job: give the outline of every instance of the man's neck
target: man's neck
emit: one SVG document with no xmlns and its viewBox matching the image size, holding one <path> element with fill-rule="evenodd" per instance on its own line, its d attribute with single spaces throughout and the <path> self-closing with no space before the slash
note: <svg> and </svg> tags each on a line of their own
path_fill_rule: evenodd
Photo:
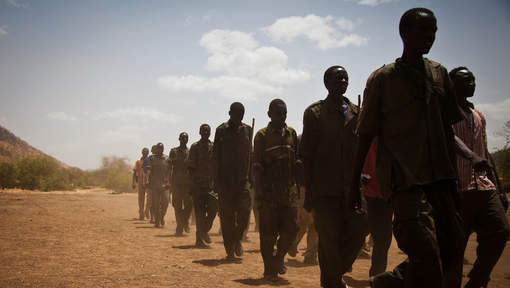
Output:
<svg viewBox="0 0 510 288">
<path fill-rule="evenodd" d="M 184 145 L 182 144 L 178 147 L 181 149 L 186 149 L 187 148 L 185 143 Z"/>
<path fill-rule="evenodd" d="M 416 68 L 421 69 L 423 66 L 423 55 L 419 53 L 407 51 L 404 47 L 404 50 L 400 59 L 401 59 L 402 63 L 412 66 Z"/>
</svg>

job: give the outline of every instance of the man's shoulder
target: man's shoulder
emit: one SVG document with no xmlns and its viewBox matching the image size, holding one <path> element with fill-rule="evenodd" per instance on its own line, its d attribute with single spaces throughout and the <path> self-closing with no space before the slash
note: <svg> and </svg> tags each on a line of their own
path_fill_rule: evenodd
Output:
<svg viewBox="0 0 510 288">
<path fill-rule="evenodd" d="M 286 128 L 289 132 L 291 134 L 296 134 L 297 136 L 297 134 L 294 128 L 290 126 L 287 126 Z"/>
<path fill-rule="evenodd" d="M 223 123 L 218 126 L 217 126 L 216 130 L 218 131 L 219 130 L 223 130 L 227 128 L 228 128 L 229 124 L 228 126 L 228 122 L 225 122 Z"/>
<path fill-rule="evenodd" d="M 317 113 L 321 110 L 320 109 L 324 102 L 324 100 L 320 100 L 311 104 L 305 109 L 305 113 Z"/>
<path fill-rule="evenodd" d="M 385 64 L 371 73 L 368 79 L 368 81 L 370 81 L 382 77 L 386 77 L 390 75 L 395 71 L 395 67 L 396 63 L 395 62 L 391 62 L 393 63 Z"/>
<path fill-rule="evenodd" d="M 266 127 L 259 129 L 256 134 L 256 138 L 258 136 L 265 136 L 267 133 L 268 129 L 267 125 Z"/>
</svg>

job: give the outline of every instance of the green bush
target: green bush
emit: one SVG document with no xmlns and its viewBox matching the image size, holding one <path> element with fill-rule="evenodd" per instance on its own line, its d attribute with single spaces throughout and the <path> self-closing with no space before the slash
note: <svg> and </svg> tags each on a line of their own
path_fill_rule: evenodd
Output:
<svg viewBox="0 0 510 288">
<path fill-rule="evenodd" d="M 18 176 L 17 166 L 15 164 L 7 163 L 0 163 L 0 188 L 14 188 L 16 185 L 17 180 Z"/>
</svg>

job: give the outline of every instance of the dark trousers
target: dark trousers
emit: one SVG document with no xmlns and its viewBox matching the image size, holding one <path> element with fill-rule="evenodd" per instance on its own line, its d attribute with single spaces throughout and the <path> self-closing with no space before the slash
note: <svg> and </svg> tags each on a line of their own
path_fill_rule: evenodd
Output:
<svg viewBox="0 0 510 288">
<path fill-rule="evenodd" d="M 386 271 L 387 263 L 388 251 L 390 247 L 392 239 L 392 219 L 393 211 L 391 206 L 384 198 L 366 197 L 367 205 L 368 222 L 369 226 L 369 232 L 372 236 L 373 244 L 374 242 L 371 260 L 371 266 L 369 272 L 369 276 L 374 276 Z"/>
<path fill-rule="evenodd" d="M 155 219 L 155 224 L 157 225 L 162 224 L 162 220 L 163 220 L 166 214 L 169 203 L 169 192 L 167 189 L 163 188 L 151 188 L 152 194 L 152 205 L 151 209 Z"/>
<path fill-rule="evenodd" d="M 374 287 L 411 287 L 416 288 L 420 287 L 457 288 L 461 286 L 464 234 L 452 195 L 456 192 L 456 183 L 451 180 L 443 180 L 429 185 L 419 186 L 414 186 L 409 189 L 396 192 L 392 198 L 392 204 L 394 215 L 393 229 L 399 248 L 408 255 L 408 259 L 403 262 L 392 271 L 379 274 L 374 278 Z"/>
<path fill-rule="evenodd" d="M 212 226 L 217 213 L 218 213 L 218 200 L 208 192 L 210 192 L 210 188 L 193 187 L 193 201 L 196 220 L 196 236 L 197 242 L 202 241 L 205 234 L 209 232 Z"/>
<path fill-rule="evenodd" d="M 498 194 L 494 191 L 485 191 L 471 190 L 466 192 L 462 193 L 462 209 L 464 220 L 466 235 L 465 249 L 469 236 L 472 232 L 476 232 L 478 245 L 476 250 L 477 258 L 469 275 L 470 279 L 467 283 L 465 287 L 486 287 L 490 277 L 490 273 L 500 257 L 504 249 L 510 233 L 509 224 L 504 210 Z"/>
<path fill-rule="evenodd" d="M 177 185 L 174 187 L 172 187 L 172 205 L 174 209 L 177 227 L 176 225 L 176 232 L 181 233 L 185 227 L 188 227 L 192 209 L 193 207 L 192 198 L 190 193 L 190 189 L 189 185 Z"/>
<path fill-rule="evenodd" d="M 260 249 L 264 264 L 264 275 L 277 275 L 285 256 L 292 244 L 296 236 L 298 228 L 297 221 L 297 207 L 290 207 L 266 204 L 263 203 L 259 209 L 259 222 Z M 274 247 L 276 243 L 277 249 L 275 254 L 274 252 Z"/>
<path fill-rule="evenodd" d="M 356 258 L 363 244 L 368 231 L 367 215 L 356 214 L 352 209 L 348 209 L 346 203 L 339 198 L 322 198 L 314 203 L 313 212 L 316 229 L 319 236 L 319 251 L 318 255 L 321 274 L 321 287 L 344 287 L 341 278 L 350 269 Z"/>
<path fill-rule="evenodd" d="M 251 203 L 250 195 L 247 187 L 223 187 L 218 191 L 219 201 L 220 220 L 225 249 L 228 255 L 232 255 L 236 244 L 240 241 L 245 230 L 248 226 L 251 206 L 250 201 Z"/>
</svg>

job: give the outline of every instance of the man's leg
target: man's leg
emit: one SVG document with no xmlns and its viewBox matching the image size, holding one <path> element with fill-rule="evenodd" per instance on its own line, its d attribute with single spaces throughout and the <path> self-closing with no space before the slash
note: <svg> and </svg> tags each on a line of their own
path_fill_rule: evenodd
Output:
<svg viewBox="0 0 510 288">
<path fill-rule="evenodd" d="M 183 216 L 183 194 L 180 186 L 176 186 L 173 190 L 172 205 L 174 208 L 175 217 L 176 223 L 176 235 L 182 235 L 184 229 Z"/>
<path fill-rule="evenodd" d="M 186 186 L 182 188 L 183 192 L 183 198 L 182 196 L 183 202 L 182 219 L 185 231 L 189 234 L 189 225 L 190 219 L 193 209 L 193 201 L 189 191 L 190 187 Z"/>
<path fill-rule="evenodd" d="M 369 226 L 369 232 L 371 233 L 374 244 L 373 247 L 370 271 L 369 272 L 369 276 L 374 276 L 386 271 L 388 251 L 391 244 L 392 236 L 392 216 L 393 212 L 390 204 L 385 200 L 381 198 L 366 197 Z"/>
<path fill-rule="evenodd" d="M 152 202 L 152 194 L 150 189 L 146 188 L 145 192 L 146 194 L 145 214 L 145 217 L 148 219 L 153 220 L 154 217 L 151 212 Z"/>
<path fill-rule="evenodd" d="M 260 229 L 259 233 L 260 239 L 260 249 L 261 255 L 263 259 L 264 265 L 264 277 L 276 277 L 278 272 L 275 266 L 275 260 L 273 254 L 274 250 L 274 246 L 276 241 L 277 226 L 274 220 L 276 216 L 275 209 L 274 207 L 264 205 L 259 209 L 260 223 Z"/>
<path fill-rule="evenodd" d="M 244 232 L 247 228 L 249 224 L 249 218 L 251 211 L 251 204 L 249 190 L 244 188 L 242 191 L 239 191 L 235 198 L 234 208 L 235 210 L 235 227 L 233 237 L 234 244 L 241 250 L 241 253 L 237 253 L 242 255 L 242 249 L 241 242 Z"/>
<path fill-rule="evenodd" d="M 223 238 L 224 245 L 228 258 L 234 257 L 234 242 L 233 238 L 235 226 L 235 215 L 232 198 L 232 191 L 230 191 L 226 188 L 219 191 L 219 202 L 220 216 L 221 230 Z"/>
<path fill-rule="evenodd" d="M 319 263 L 321 275 L 320 276 L 321 286 L 326 288 L 333 287 L 342 287 L 340 276 L 341 263 L 339 245 L 340 233 L 342 233 L 341 224 L 343 220 L 340 206 L 341 202 L 339 199 L 321 199 L 313 209 L 315 224 L 319 237 Z"/>
<path fill-rule="evenodd" d="M 204 198 L 206 196 L 201 194 L 200 188 L 194 188 L 193 195 L 193 201 L 196 220 L 196 245 L 204 246 L 205 245 L 203 237 L 204 231 L 205 230 L 204 225 L 206 209 L 206 202 Z"/>
<path fill-rule="evenodd" d="M 318 236 L 314 223 L 313 219 L 313 215 L 309 212 L 307 216 L 310 220 L 310 224 L 308 225 L 307 232 L 307 246 L 306 250 L 304 254 L 304 262 L 308 264 L 312 264 L 316 265 L 317 264 L 318 244 L 319 239 Z"/>
<path fill-rule="evenodd" d="M 359 254 L 365 242 L 365 239 L 368 234 L 368 218 L 366 214 L 360 214 L 349 209 L 342 209 L 343 216 L 343 220 L 340 227 L 341 231 L 340 238 L 337 244 L 339 246 L 341 266 L 340 275 L 342 276 L 349 271 L 352 270 L 352 266 Z M 366 202 L 363 203 L 366 210 Z"/>
<path fill-rule="evenodd" d="M 206 209 L 206 216 L 204 219 L 204 230 L 207 234 L 211 229 L 215 218 L 218 213 L 218 200 L 213 196 L 208 193 L 207 192 Z"/>
<path fill-rule="evenodd" d="M 142 220 L 144 219 L 144 215 L 145 195 L 145 188 L 139 182 L 138 187 L 138 197 L 139 215 L 139 219 Z"/>
<path fill-rule="evenodd" d="M 297 207 L 278 207 L 278 218 L 277 216 L 278 224 L 278 231 L 279 237 L 277 243 L 276 261 L 280 263 L 280 273 L 284 272 L 286 269 L 284 265 L 284 258 L 287 253 L 295 240 L 298 229 L 297 218 Z"/>
<path fill-rule="evenodd" d="M 155 220 L 155 225 L 156 227 L 160 227 L 161 223 L 161 217 L 160 219 L 161 211 L 160 207 L 161 203 L 161 191 L 158 189 L 151 189 L 152 191 L 152 207 Z"/>
<path fill-rule="evenodd" d="M 300 205 L 298 212 L 298 221 L 297 219 L 298 230 L 296 234 L 296 236 L 288 252 L 291 257 L 295 257 L 298 252 L 298 246 L 303 237 L 306 232 L 309 225 L 306 213 L 309 213 L 301 206 Z"/>
<path fill-rule="evenodd" d="M 169 190 L 165 189 L 162 188 L 161 193 L 160 191 L 161 196 L 160 205 L 161 206 L 160 210 L 161 216 L 160 214 L 161 224 L 163 225 L 165 224 L 164 219 L 164 218 L 166 215 L 169 203 L 169 201 L 170 195 Z"/>
<path fill-rule="evenodd" d="M 472 228 L 477 234 L 478 247 L 477 248 L 477 258 L 469 275 L 470 279 L 466 285 L 465 288 L 478 287 L 486 287 L 489 280 L 493 268 L 499 259 L 504 249 L 509 236 L 510 231 L 509 224 L 499 197 L 495 191 L 475 191 L 466 192 L 463 199 L 467 206 L 473 206 L 477 205 L 480 209 L 469 209 L 472 211 L 480 211 L 473 217 Z M 463 209 L 463 213 L 469 213 L 468 209 Z"/>
<path fill-rule="evenodd" d="M 436 236 L 436 230 L 435 223 L 432 213 L 433 209 L 422 186 L 416 186 L 410 189 L 396 192 L 392 199 L 392 206 L 394 214 L 394 218 L 393 229 L 399 248 L 408 255 L 408 259 L 400 264 L 392 271 L 379 274 L 374 277 L 373 282 L 373 287 L 442 287 L 443 271 L 441 265 L 440 251 Z"/>
</svg>

